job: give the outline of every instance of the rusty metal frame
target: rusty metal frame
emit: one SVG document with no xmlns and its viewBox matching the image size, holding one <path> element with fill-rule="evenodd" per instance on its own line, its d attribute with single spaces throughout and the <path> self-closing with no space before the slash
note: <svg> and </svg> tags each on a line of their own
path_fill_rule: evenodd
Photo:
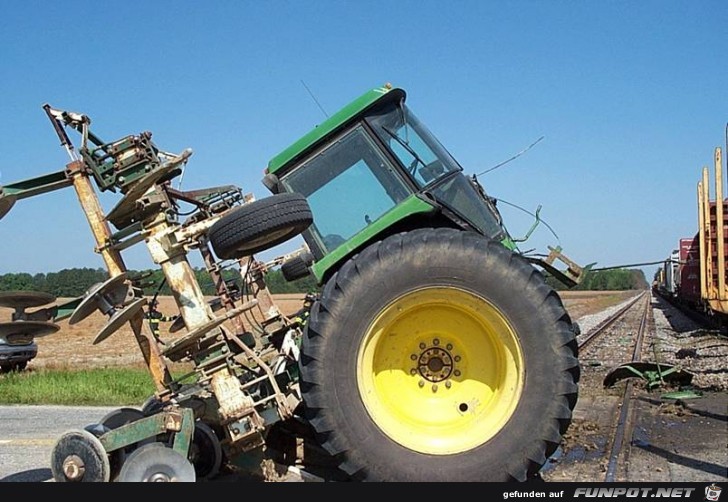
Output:
<svg viewBox="0 0 728 502">
<path fill-rule="evenodd" d="M 250 259 L 239 261 L 247 302 L 238 307 L 234 302 L 244 298 L 234 297 L 223 280 L 221 268 L 210 251 L 206 236 L 209 228 L 234 206 L 254 201 L 254 197 L 231 185 L 185 192 L 170 187 L 169 179 L 181 173 L 174 171 L 192 155 L 189 149 L 177 156 L 158 150 L 151 140 L 151 133 L 142 133 L 140 142 L 129 136 L 115 142 L 105 143 L 88 130 L 90 119 L 84 115 L 56 110 L 45 104 L 45 109 L 61 142 L 72 160 L 63 170 L 0 188 L 0 218 L 20 199 L 72 186 L 88 223 L 95 242 L 94 251 L 100 255 L 110 276 L 123 281 L 129 296 L 102 313 L 110 314 L 138 304 L 141 294 L 138 281 L 128 277 L 121 251 L 144 241 L 155 264 L 161 268 L 187 330 L 195 338 L 180 357 L 193 363 L 195 370 L 176 380 L 171 376 L 166 349 L 149 329 L 144 329 L 144 311 L 124 310 L 155 387 L 155 394 L 164 410 L 102 435 L 101 440 L 107 451 L 113 451 L 167 431 L 176 432 L 173 448 L 186 455 L 191 442 L 195 418 L 193 410 L 184 406 L 184 401 L 192 394 L 204 389 L 202 399 L 214 399 L 218 407 L 214 414 L 227 434 L 221 442 L 233 451 L 245 451 L 261 445 L 266 422 L 257 408 L 274 406 L 279 420 L 290 418 L 299 401 L 295 391 L 284 392 L 267 360 L 272 351 L 278 362 L 289 360 L 288 354 L 271 346 L 259 354 L 238 337 L 254 328 L 243 314 L 255 306 L 263 316 L 263 332 L 257 342 L 257 350 L 275 333 L 300 331 L 300 327 L 281 314 L 263 280 L 267 265 Z M 203 293 L 186 255 L 195 250 L 201 253 L 206 268 L 213 278 L 225 314 L 217 318 Z M 92 178 L 101 190 L 122 191 L 123 198 L 108 214 L 104 213 L 93 185 Z M 82 297 L 63 305 L 63 310 L 51 312 L 68 317 L 83 304 L 85 314 L 91 304 Z M 80 156 L 65 132 L 65 127 L 72 127 L 81 133 L 83 139 Z M 182 223 L 176 220 L 180 201 L 196 206 L 192 216 Z M 271 390 L 254 399 L 255 387 L 264 384 Z M 196 375 L 197 383 L 184 385 L 182 380 Z M 113 155 L 121 155 L 118 172 L 109 172 L 117 167 Z M 244 383 L 239 376 L 247 371 L 254 371 Z M 89 140 L 97 146 L 97 155 L 87 147 Z M 109 334 L 122 325 L 107 325 Z M 145 151 L 138 153 L 130 150 L 141 146 Z M 222 325 L 230 320 L 232 331 Z"/>
<path fill-rule="evenodd" d="M 96 194 L 87 174 L 82 161 L 74 161 L 67 165 L 67 171 L 96 242 L 96 249 L 104 261 L 111 277 L 117 276 L 127 271 L 120 252 L 106 245 L 112 234 Z M 143 330 L 144 316 L 140 313 L 128 321 L 146 364 L 150 372 L 155 387 L 158 391 L 163 390 L 173 381 L 168 367 L 162 358 L 156 341 L 150 332 Z"/>
</svg>

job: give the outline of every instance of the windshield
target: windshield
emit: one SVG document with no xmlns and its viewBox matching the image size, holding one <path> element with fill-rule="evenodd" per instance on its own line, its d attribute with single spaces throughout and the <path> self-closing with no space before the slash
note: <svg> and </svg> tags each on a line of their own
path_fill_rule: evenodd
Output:
<svg viewBox="0 0 728 502">
<path fill-rule="evenodd" d="M 390 149 L 413 178 L 417 184 L 421 188 L 451 172 L 462 170 L 454 159 L 432 134 L 403 103 L 401 105 L 393 104 L 367 118 L 368 123 L 372 126 L 378 136 Z"/>
<path fill-rule="evenodd" d="M 373 139 L 366 134 L 362 126 L 358 126 L 333 142 L 323 150 L 304 162 L 282 180 L 288 191 L 301 193 L 306 197 L 313 213 L 314 222 L 309 229 L 323 255 L 328 254 L 409 196 L 411 192 L 392 164 L 375 145 Z"/>
<path fill-rule="evenodd" d="M 466 220 L 483 234 L 496 240 L 505 238 L 506 234 L 495 209 L 485 197 L 480 195 L 461 172 L 462 168 L 434 136 L 403 103 L 393 103 L 383 109 L 372 114 L 366 119 L 378 136 L 388 147 L 411 176 L 419 188 L 431 194 L 440 203 Z"/>
</svg>

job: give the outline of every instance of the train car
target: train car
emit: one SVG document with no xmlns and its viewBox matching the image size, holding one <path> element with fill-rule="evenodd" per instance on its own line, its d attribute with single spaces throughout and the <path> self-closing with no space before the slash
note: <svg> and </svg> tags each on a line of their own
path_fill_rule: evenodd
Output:
<svg viewBox="0 0 728 502">
<path fill-rule="evenodd" d="M 672 295 L 676 295 L 679 287 L 679 249 L 674 249 L 671 254 L 664 264 L 665 278 L 663 287 L 667 294 Z"/>
<path fill-rule="evenodd" d="M 679 276 L 678 267 L 679 266 L 678 257 L 679 250 L 673 250 L 669 257 L 662 262 L 654 277 L 653 287 L 654 291 L 664 297 L 674 297 L 677 291 L 675 284 L 675 277 Z"/>
<path fill-rule="evenodd" d="M 700 255 L 699 238 L 697 234 L 693 237 L 680 239 L 678 271 L 678 285 L 675 294 L 682 302 L 693 308 L 700 308 L 701 304 L 700 267 Z"/>
<path fill-rule="evenodd" d="M 714 187 L 711 187 L 708 167 L 703 167 L 701 179 L 697 185 L 698 230 L 693 236 L 680 238 L 677 247 L 661 265 L 655 275 L 652 288 L 654 292 L 676 305 L 707 316 L 722 326 L 728 326 L 728 278 L 726 274 L 726 264 L 728 260 L 728 199 L 724 198 L 723 180 L 724 171 L 721 147 L 714 150 Z M 714 196 L 711 200 L 711 189 Z"/>
<path fill-rule="evenodd" d="M 704 167 L 702 171 L 702 179 L 698 184 L 698 232 L 696 237 L 698 241 L 697 252 L 698 257 L 697 270 L 700 280 L 700 301 L 702 309 L 708 313 L 720 316 L 728 316 L 728 291 L 726 277 L 727 250 L 726 239 L 728 235 L 728 202 L 723 196 L 723 170 L 722 153 L 720 148 L 716 148 L 714 156 L 715 182 L 715 200 L 710 200 L 710 192 L 708 167 Z"/>
</svg>

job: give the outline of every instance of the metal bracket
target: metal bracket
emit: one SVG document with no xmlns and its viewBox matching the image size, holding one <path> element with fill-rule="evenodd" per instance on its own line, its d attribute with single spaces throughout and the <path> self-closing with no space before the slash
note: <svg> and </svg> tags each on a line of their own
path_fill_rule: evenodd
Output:
<svg viewBox="0 0 728 502">
<path fill-rule="evenodd" d="M 668 382 L 686 385 L 692 381 L 693 374 L 672 365 L 663 363 L 642 362 L 637 361 L 619 365 L 608 372 L 604 379 L 603 383 L 604 387 L 611 387 L 618 381 L 627 378 L 641 378 L 647 382 L 648 389 L 652 390 L 657 387 Z"/>
<path fill-rule="evenodd" d="M 187 457 L 188 452 L 194 431 L 194 413 L 192 409 L 186 408 L 180 408 L 171 410 L 165 410 L 145 418 L 140 419 L 112 430 L 102 435 L 99 439 L 106 452 L 112 452 L 131 445 L 157 436 L 170 431 L 174 436 L 173 449 Z"/>
<path fill-rule="evenodd" d="M 524 257 L 529 261 L 543 268 L 570 288 L 579 284 L 583 278 L 587 269 L 580 266 L 568 258 L 561 252 L 562 248 L 558 246 L 555 248 L 548 246 L 550 252 L 548 256 L 544 259 L 532 257 Z M 567 268 L 563 271 L 557 268 L 554 264 L 557 260 L 567 265 Z"/>
</svg>

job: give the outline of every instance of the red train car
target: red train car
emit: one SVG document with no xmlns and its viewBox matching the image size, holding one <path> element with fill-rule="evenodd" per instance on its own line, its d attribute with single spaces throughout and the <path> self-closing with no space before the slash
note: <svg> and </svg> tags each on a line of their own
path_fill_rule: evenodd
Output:
<svg viewBox="0 0 728 502">
<path fill-rule="evenodd" d="M 678 279 L 676 295 L 685 302 L 694 306 L 698 306 L 701 302 L 700 273 L 700 257 L 699 238 L 697 234 L 691 238 L 682 238 L 679 242 L 679 250 Z"/>
<path fill-rule="evenodd" d="M 728 262 L 726 239 L 728 235 L 728 202 L 723 196 L 723 171 L 722 153 L 720 148 L 716 148 L 714 156 L 715 176 L 715 201 L 710 201 L 710 193 L 708 167 L 703 168 L 702 179 L 698 184 L 698 237 L 700 289 L 701 300 L 705 311 L 721 315 L 728 315 L 728 290 L 726 276 L 726 262 Z"/>
<path fill-rule="evenodd" d="M 728 327 L 728 277 L 726 273 L 726 263 L 728 263 L 728 198 L 724 198 L 723 182 L 724 172 L 721 148 L 715 148 L 714 155 L 715 183 L 712 192 L 715 198 L 711 200 L 711 190 L 708 167 L 702 168 L 702 178 L 697 185 L 698 230 L 694 236 L 679 239 L 678 247 L 663 264 L 656 275 L 653 287 L 657 293 L 672 301 L 713 317 Z"/>
</svg>

